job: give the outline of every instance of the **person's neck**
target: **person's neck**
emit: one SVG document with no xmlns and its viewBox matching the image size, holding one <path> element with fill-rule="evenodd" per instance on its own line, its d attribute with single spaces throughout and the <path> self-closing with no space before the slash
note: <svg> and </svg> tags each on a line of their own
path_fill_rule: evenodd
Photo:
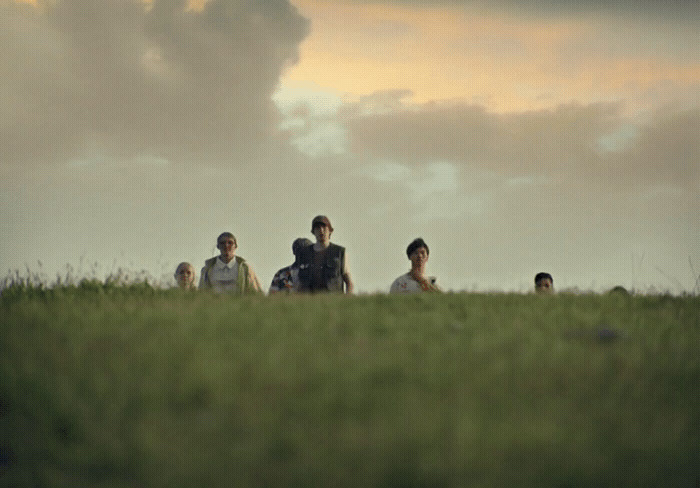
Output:
<svg viewBox="0 0 700 488">
<path fill-rule="evenodd" d="M 317 241 L 314 246 L 314 250 L 319 251 L 324 250 L 328 248 L 330 244 L 330 241 Z"/>
<path fill-rule="evenodd" d="M 221 261 L 227 264 L 234 260 L 235 255 L 229 258 L 223 255 L 220 255 L 219 258 Z"/>
<path fill-rule="evenodd" d="M 420 266 L 416 267 L 412 267 L 411 271 L 411 275 L 417 278 L 423 279 L 425 274 L 425 266 Z"/>
</svg>

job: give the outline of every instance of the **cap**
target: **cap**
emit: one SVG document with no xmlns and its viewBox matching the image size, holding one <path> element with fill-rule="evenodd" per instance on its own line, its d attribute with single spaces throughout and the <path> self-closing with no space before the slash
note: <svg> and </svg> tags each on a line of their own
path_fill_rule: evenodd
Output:
<svg viewBox="0 0 700 488">
<path fill-rule="evenodd" d="M 326 226 L 330 229 L 328 230 L 333 231 L 333 228 L 331 224 L 329 219 L 325 216 L 323 215 L 319 215 L 314 218 L 312 222 L 312 228 L 311 232 L 313 233 L 314 228 L 319 224 L 327 225 Z"/>
</svg>

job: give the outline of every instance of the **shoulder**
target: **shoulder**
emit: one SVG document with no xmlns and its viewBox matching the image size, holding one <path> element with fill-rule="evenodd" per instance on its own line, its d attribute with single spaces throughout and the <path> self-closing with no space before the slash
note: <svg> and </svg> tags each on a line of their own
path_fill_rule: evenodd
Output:
<svg viewBox="0 0 700 488">
<path fill-rule="evenodd" d="M 410 273 L 405 273 L 396 278 L 395 282 L 406 282 L 413 281 L 412 277 L 411 277 Z"/>
<path fill-rule="evenodd" d="M 247 261 L 247 260 L 239 256 L 234 256 L 234 258 L 238 268 L 242 269 L 245 271 L 251 271 L 252 273 L 252 267 Z"/>
<path fill-rule="evenodd" d="M 276 278 L 281 277 L 285 275 L 291 274 L 292 266 L 288 266 L 283 268 L 282 268 L 277 271 L 274 276 Z"/>
<path fill-rule="evenodd" d="M 204 265 L 201 271 L 201 275 L 202 277 L 210 270 L 215 266 L 218 257 L 213 257 L 206 260 L 205 261 Z"/>
<path fill-rule="evenodd" d="M 287 284 L 291 281 L 292 277 L 292 266 L 287 266 L 277 271 L 274 275 L 271 284 L 270 288 L 270 292 L 274 292 L 281 291 L 286 288 L 288 288 Z"/>
<path fill-rule="evenodd" d="M 410 290 L 410 286 L 412 279 L 409 273 L 406 273 L 396 278 L 392 284 L 390 291 L 393 292 L 405 292 Z"/>
<path fill-rule="evenodd" d="M 437 283 L 437 278 L 435 277 L 429 277 L 429 280 L 431 284 L 432 285 L 439 291 L 443 291 L 441 286 Z"/>
<path fill-rule="evenodd" d="M 204 265 L 200 273 L 200 288 L 205 287 L 211 287 L 210 280 L 210 276 L 209 278 L 210 271 L 214 268 L 217 258 L 218 257 L 213 257 L 206 260 Z"/>
<path fill-rule="evenodd" d="M 328 249 L 331 255 L 344 257 L 345 253 L 345 248 L 342 246 L 337 245 L 332 243 L 330 243 Z"/>
</svg>

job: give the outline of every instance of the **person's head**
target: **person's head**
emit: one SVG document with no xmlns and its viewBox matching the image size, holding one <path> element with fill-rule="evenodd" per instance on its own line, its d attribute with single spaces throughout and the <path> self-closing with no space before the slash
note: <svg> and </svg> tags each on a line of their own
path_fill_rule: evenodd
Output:
<svg viewBox="0 0 700 488">
<path fill-rule="evenodd" d="M 180 288 L 185 289 L 194 288 L 195 278 L 195 269 L 190 263 L 186 262 L 182 262 L 176 268 L 174 276 L 177 284 Z"/>
<path fill-rule="evenodd" d="M 630 294 L 626 288 L 620 285 L 618 285 L 614 287 L 609 291 L 610 294 L 614 294 L 627 296 Z"/>
<path fill-rule="evenodd" d="M 538 272 L 535 277 L 535 288 L 536 292 L 541 293 L 553 293 L 553 279 L 550 273 L 542 272 Z"/>
<path fill-rule="evenodd" d="M 329 243 L 331 234 L 333 232 L 333 228 L 330 221 L 325 215 L 320 215 L 315 217 L 312 221 L 312 226 L 311 231 L 316 238 L 317 242 L 322 243 Z"/>
<path fill-rule="evenodd" d="M 294 240 L 292 246 L 292 250 L 295 257 L 298 260 L 302 249 L 309 246 L 313 244 L 309 239 L 303 238 L 298 238 Z"/>
<path fill-rule="evenodd" d="M 217 239 L 217 247 L 220 251 L 222 260 L 228 262 L 232 260 L 234 256 L 235 252 L 237 248 L 237 244 L 235 236 L 229 232 L 223 232 Z"/>
<path fill-rule="evenodd" d="M 412 264 L 412 268 L 416 268 L 424 266 L 428 259 L 429 255 L 429 247 L 422 238 L 416 238 L 409 244 L 406 250 L 407 255 Z"/>
</svg>

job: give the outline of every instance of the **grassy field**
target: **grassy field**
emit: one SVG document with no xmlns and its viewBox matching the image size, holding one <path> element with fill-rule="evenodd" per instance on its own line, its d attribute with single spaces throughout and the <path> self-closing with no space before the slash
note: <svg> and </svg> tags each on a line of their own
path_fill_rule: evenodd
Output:
<svg viewBox="0 0 700 488">
<path fill-rule="evenodd" d="M 231 298 L 177 290 L 157 290 L 145 285 L 119 287 L 87 283 L 80 287 L 8 288 L 0 299 L 0 486 L 37 487 L 573 487 L 699 487 L 700 476 L 700 298 L 663 296 L 483 294 L 261 297 Z"/>
</svg>

